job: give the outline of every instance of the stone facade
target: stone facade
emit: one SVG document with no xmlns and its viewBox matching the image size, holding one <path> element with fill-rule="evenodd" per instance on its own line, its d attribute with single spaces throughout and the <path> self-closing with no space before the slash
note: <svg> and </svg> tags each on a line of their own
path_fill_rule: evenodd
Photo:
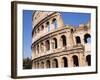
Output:
<svg viewBox="0 0 100 80">
<path fill-rule="evenodd" d="M 32 21 L 33 19 L 32 39 L 32 62 L 33 60 L 32 67 L 33 69 L 46 68 L 55 68 L 72 67 L 89 66 L 91 66 L 91 46 L 90 48 L 91 42 L 90 43 L 91 38 L 91 34 L 90 27 L 91 29 L 90 22 L 87 22 L 87 24 L 81 24 L 77 27 L 69 26 L 71 25 L 66 25 L 64 24 L 60 13 L 56 12 L 51 12 L 35 11 L 33 14 Z"/>
</svg>

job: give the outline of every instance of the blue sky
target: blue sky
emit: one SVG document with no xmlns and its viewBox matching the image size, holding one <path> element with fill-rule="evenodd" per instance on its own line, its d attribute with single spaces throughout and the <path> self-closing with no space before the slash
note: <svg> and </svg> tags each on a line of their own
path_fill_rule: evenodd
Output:
<svg viewBox="0 0 100 80">
<path fill-rule="evenodd" d="M 68 12 L 70 13 L 63 12 L 61 13 L 62 17 L 62 18 L 64 22 L 64 24 L 68 24 L 74 26 L 78 26 L 80 24 L 85 24 L 90 21 L 90 19 L 91 15 L 88 13 L 76 13 Z"/>
<path fill-rule="evenodd" d="M 32 56 L 31 46 L 32 42 L 32 15 L 33 11 L 31 10 L 23 10 L 23 58 L 29 57 L 30 59 Z M 90 19 L 91 15 L 88 13 L 79 13 L 65 12 L 60 12 L 62 16 L 62 18 L 64 22 L 64 24 L 70 24 L 68 25 L 78 26 L 80 24 L 85 24 L 90 21 Z"/>
<path fill-rule="evenodd" d="M 31 58 L 32 51 L 31 51 L 32 37 L 32 15 L 33 11 L 31 10 L 23 10 L 23 56 L 24 58 L 29 57 Z"/>
</svg>

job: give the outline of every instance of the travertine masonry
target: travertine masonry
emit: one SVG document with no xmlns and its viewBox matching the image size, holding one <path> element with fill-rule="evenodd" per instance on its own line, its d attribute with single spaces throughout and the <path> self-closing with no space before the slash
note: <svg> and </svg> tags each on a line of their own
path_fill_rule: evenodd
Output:
<svg viewBox="0 0 100 80">
<path fill-rule="evenodd" d="M 77 27 L 75 27 L 68 25 L 64 25 L 63 21 L 61 17 L 61 14 L 57 12 L 51 12 L 35 11 L 33 14 L 33 18 L 32 16 L 33 22 L 32 39 L 32 58 L 33 64 L 32 68 L 34 69 L 45 68 L 50 68 L 73 67 L 87 66 L 91 66 L 91 47 L 90 49 L 91 41 L 91 33 L 90 29 L 91 27 L 90 22 L 87 22 L 87 24 L 81 24 Z"/>
</svg>

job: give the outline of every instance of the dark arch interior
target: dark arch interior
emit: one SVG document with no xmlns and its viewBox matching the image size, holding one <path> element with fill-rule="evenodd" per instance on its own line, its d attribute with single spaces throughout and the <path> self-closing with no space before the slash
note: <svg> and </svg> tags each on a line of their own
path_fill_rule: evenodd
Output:
<svg viewBox="0 0 100 80">
<path fill-rule="evenodd" d="M 42 31 L 44 29 L 44 25 L 42 25 L 41 28 Z"/>
<path fill-rule="evenodd" d="M 39 54 L 39 45 L 37 45 L 37 51 Z"/>
<path fill-rule="evenodd" d="M 75 54 L 73 57 L 73 62 L 74 66 L 79 66 L 79 63 L 78 58 Z"/>
<path fill-rule="evenodd" d="M 39 68 L 39 63 L 37 63 L 37 68 Z"/>
<path fill-rule="evenodd" d="M 49 22 L 45 23 L 48 25 L 49 25 Z"/>
<path fill-rule="evenodd" d="M 48 59 L 46 63 L 47 68 L 50 68 L 50 61 Z"/>
<path fill-rule="evenodd" d="M 44 51 L 43 47 L 44 45 L 45 44 L 41 43 L 41 51 Z"/>
<path fill-rule="evenodd" d="M 50 50 L 50 43 L 48 39 L 46 42 L 46 49 L 47 51 Z"/>
<path fill-rule="evenodd" d="M 53 60 L 53 64 L 54 66 L 52 67 L 58 68 L 58 60 L 56 59 Z"/>
<path fill-rule="evenodd" d="M 54 25 L 55 29 L 57 29 L 57 20 L 54 18 L 52 21 L 52 22 Z"/>
<path fill-rule="evenodd" d="M 84 41 L 85 43 L 89 43 L 89 38 L 91 41 L 91 35 L 89 34 L 85 34 L 84 37 Z"/>
<path fill-rule="evenodd" d="M 80 37 L 78 35 L 76 38 L 76 43 L 78 43 L 76 44 L 81 43 Z"/>
<path fill-rule="evenodd" d="M 89 67 L 90 65 L 91 67 L 91 55 L 87 55 L 86 57 L 86 61 Z"/>
<path fill-rule="evenodd" d="M 61 37 L 62 38 L 62 42 L 63 46 L 66 46 L 66 38 L 63 34 Z"/>
<path fill-rule="evenodd" d="M 46 24 L 46 25 L 48 29 L 48 32 L 50 32 L 50 25 L 48 21 Z"/>
<path fill-rule="evenodd" d="M 64 67 L 68 67 L 68 62 L 66 57 L 64 57 L 62 58 L 64 63 Z"/>
<path fill-rule="evenodd" d="M 57 48 L 57 39 L 55 38 L 53 38 L 54 42 L 54 48 Z"/>
<path fill-rule="evenodd" d="M 41 67 L 44 68 L 44 62 L 41 62 Z"/>
</svg>

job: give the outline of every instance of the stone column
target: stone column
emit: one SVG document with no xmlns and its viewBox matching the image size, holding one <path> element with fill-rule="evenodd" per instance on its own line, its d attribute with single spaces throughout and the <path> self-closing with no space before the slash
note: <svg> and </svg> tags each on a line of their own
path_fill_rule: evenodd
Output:
<svg viewBox="0 0 100 80">
<path fill-rule="evenodd" d="M 54 30 L 55 28 L 55 27 L 52 20 L 48 21 L 50 22 L 50 31 Z"/>
<path fill-rule="evenodd" d="M 53 49 L 52 46 L 52 39 L 49 40 L 50 46 L 50 51 L 51 53 Z"/>
<path fill-rule="evenodd" d="M 58 68 L 61 68 L 62 66 L 61 61 L 61 57 L 56 58 L 58 59 Z"/>
<path fill-rule="evenodd" d="M 69 47 L 74 45 L 73 35 L 68 29 L 66 36 L 66 41 L 67 39 L 66 43 L 67 41 L 67 46 L 69 46 Z M 69 31 L 69 32 L 68 33 L 68 31 Z"/>
<path fill-rule="evenodd" d="M 35 56 L 34 51 L 34 47 L 32 47 L 32 58 L 33 60 Z"/>
<path fill-rule="evenodd" d="M 85 66 L 86 65 L 85 61 L 85 57 L 84 53 L 79 53 L 79 66 Z"/>
<path fill-rule="evenodd" d="M 44 52 L 44 43 L 42 42 L 40 46 L 41 52 L 42 55 Z M 42 43 L 43 43 L 43 44 L 42 45 Z"/>
<path fill-rule="evenodd" d="M 36 57 L 38 55 L 37 48 L 37 44 L 36 47 Z"/>
<path fill-rule="evenodd" d="M 54 68 L 53 65 L 53 59 L 50 59 L 50 68 Z"/>
<path fill-rule="evenodd" d="M 53 68 L 53 59 L 51 59 L 50 62 L 50 68 Z"/>
<path fill-rule="evenodd" d="M 44 40 L 44 53 L 46 53 L 46 42 Z"/>
<path fill-rule="evenodd" d="M 61 14 L 60 13 L 56 13 L 58 14 L 56 18 L 57 20 L 57 24 L 58 28 L 63 27 L 64 27 L 64 25 L 63 21 L 61 17 Z"/>
<path fill-rule="evenodd" d="M 39 42 L 39 53 L 41 56 L 41 44 Z"/>
<path fill-rule="evenodd" d="M 44 68 L 46 68 L 46 59 L 44 62 Z"/>
<path fill-rule="evenodd" d="M 45 22 L 44 27 L 44 28 L 43 32 L 46 33 L 48 32 L 48 28 Z"/>
<path fill-rule="evenodd" d="M 61 37 L 62 36 L 58 34 L 57 39 L 57 44 L 58 48 L 61 48 L 62 46 Z"/>
<path fill-rule="evenodd" d="M 35 45 L 32 49 L 32 58 L 33 60 L 36 56 L 36 47 Z"/>
<path fill-rule="evenodd" d="M 73 60 L 71 55 L 70 54 L 67 58 L 68 63 L 68 67 L 73 67 Z"/>
</svg>

